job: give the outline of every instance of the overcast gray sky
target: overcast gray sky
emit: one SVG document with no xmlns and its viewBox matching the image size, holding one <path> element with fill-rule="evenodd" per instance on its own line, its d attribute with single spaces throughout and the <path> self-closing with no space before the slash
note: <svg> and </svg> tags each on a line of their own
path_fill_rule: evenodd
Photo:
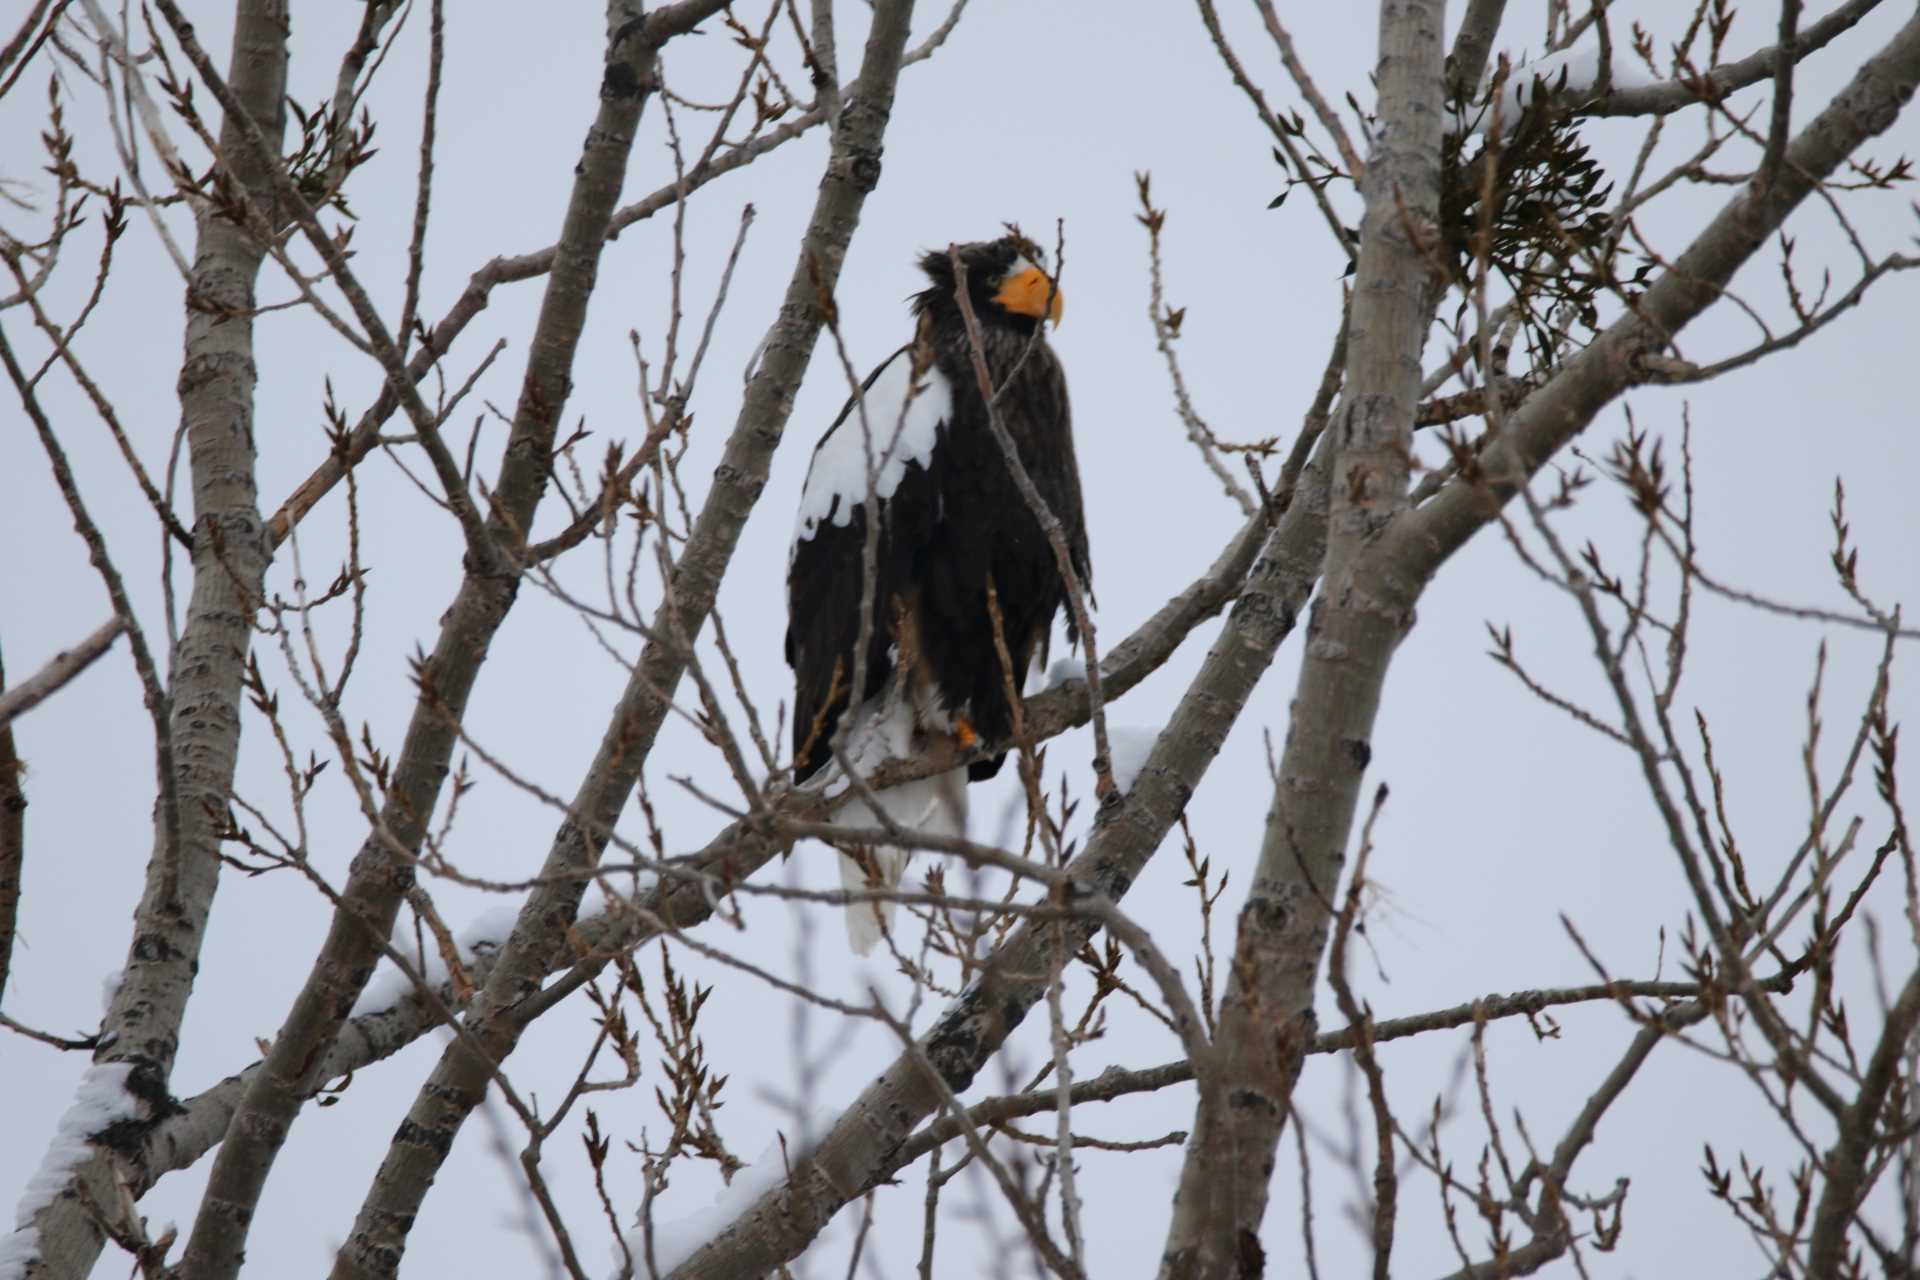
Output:
<svg viewBox="0 0 1920 1280">
<path fill-rule="evenodd" d="M 1146 234 L 1135 219 L 1134 173 L 1150 170 L 1166 221 L 1167 300 L 1188 310 L 1179 347 L 1198 407 L 1224 439 L 1292 438 L 1337 325 L 1342 262 L 1305 196 L 1268 211 L 1281 182 L 1265 136 L 1186 5 L 975 1 L 944 51 L 903 74 L 884 163 L 837 293 L 846 340 L 862 372 L 905 340 L 915 254 L 1018 222 L 1046 244 L 1066 224 L 1065 321 L 1055 340 L 1070 381 L 1104 641 L 1114 643 L 1206 565 L 1239 519 L 1184 438 L 1146 317 Z M 1630 757 L 1535 701 L 1487 658 L 1486 623 L 1509 625 L 1536 674 L 1591 704 L 1603 690 L 1572 606 L 1486 536 L 1448 566 L 1396 660 L 1373 745 L 1372 777 L 1392 785 L 1371 869 L 1381 889 L 1356 979 L 1383 1018 L 1592 976 L 1559 921 L 1564 912 L 1616 975 L 1637 977 L 1672 976 L 1687 895 Z M 1627 404 L 1676 454 L 1682 406 L 1691 406 L 1702 557 L 1730 581 L 1803 603 L 1846 607 L 1827 565 L 1832 480 L 1843 476 L 1865 584 L 1885 602 L 1918 603 L 1913 283 L 1894 278 L 1830 332 L 1710 387 L 1635 392 Z M 101 979 L 120 965 L 151 836 L 152 742 L 125 647 L 17 726 L 31 800 L 26 895 L 6 1012 L 59 1033 L 93 1028 Z M 597 88 L 604 26 L 598 5 L 452 6 L 424 314 L 437 317 L 484 260 L 551 243 Z M 1872 679 L 1873 637 L 1702 601 L 1683 706 L 1711 718 L 1737 830 L 1770 866 L 1798 842 L 1806 807 L 1801 743 L 1816 645 L 1829 644 L 1827 768 Z M 1701 1142 L 1784 1158 L 1759 1102 L 1723 1066 L 1664 1048 L 1579 1167 L 1587 1191 L 1631 1178 L 1624 1243 L 1599 1274 L 1737 1273 L 1756 1255 L 1697 1175 Z M 758 213 L 697 397 L 687 477 L 697 503 L 737 407 L 740 378 L 785 285 L 827 141 L 816 133 L 703 190 L 686 218 L 688 311 L 703 315 L 745 202 Z M 564 606 L 530 589 L 502 634 L 469 716 L 475 737 L 552 791 L 570 795 L 626 674 Z M 303 977 L 328 915 L 311 888 L 283 874 L 223 882 L 173 1085 L 184 1096 L 251 1062 Z M 437 1036 L 357 1078 L 337 1106 L 302 1114 L 248 1246 L 255 1274 L 311 1274 L 331 1259 L 405 1105 L 440 1048 Z M 396 747 L 411 701 L 407 656 L 432 638 L 460 562 L 457 532 L 387 459 L 363 467 L 371 626 L 348 717 Z M 0 412 L 0 636 L 15 679 L 104 620 L 108 608 L 26 423 L 10 398 Z M 181 289 L 138 216 L 83 350 L 157 472 L 177 419 Z M 809 448 L 847 392 L 824 342 L 719 604 L 760 708 L 791 695 L 781 651 L 785 556 Z M 380 375 L 299 310 L 261 323 L 260 494 L 271 507 L 324 456 L 322 387 L 357 414 Z M 663 328 L 669 222 L 658 218 L 626 232 L 607 252 L 567 412 L 603 441 L 641 435 L 628 329 L 655 343 Z M 514 1175 L 471 1123 L 411 1236 L 408 1274 L 521 1273 L 535 1260 Z M 370 98 L 382 153 L 355 180 L 357 268 L 396 314 L 412 198 L 426 24 L 417 14 Z M 759 1092 L 789 1089 L 789 1001 L 748 979 L 687 960 L 720 989 L 701 1025 L 713 1064 L 734 1076 L 721 1130 L 751 1160 L 781 1122 Z M 1286 646 L 1189 810 L 1201 850 L 1235 873 L 1222 910 L 1238 905 L 1269 793 L 1262 734 L 1284 732 L 1299 642 Z M 1566 1014 L 1564 1037 L 1541 1043 L 1519 1022 L 1488 1033 L 1499 1100 L 1551 1142 L 1628 1035 L 1616 1010 Z M 1177 1146 L 1140 1156 L 1083 1153 L 1093 1275 L 1137 1274 L 1159 1255 L 1179 1156 Z M 154 634 L 162 633 L 153 521 L 98 424 L 56 373 L 59 430 Z M 14 1037 L 0 1040 L 0 1200 L 29 1177 L 84 1063 Z M 483 770 L 455 836 L 464 869 L 478 876 L 524 876 L 545 850 L 555 816 Z M 1302 54 L 1328 95 L 1369 101 L 1374 21 L 1366 6 L 1316 5 L 1289 16 Z M 683 773 L 725 792 L 725 767 L 678 724 L 646 775 L 674 852 L 697 848 L 721 821 L 669 781 Z M 478 393 L 509 406 L 541 285 L 502 287 L 451 363 L 462 377 L 496 336 L 510 344 Z M 293 96 L 306 105 L 326 95 L 360 6 L 295 6 Z M 1452 1088 L 1463 1035 L 1384 1049 L 1390 1094 L 1411 1119 Z M 1179 958 L 1199 935 L 1182 864 L 1163 856 L 1125 902 Z M 1803 121 L 1907 13 L 1893 3 L 1804 65 L 1795 117 Z M 846 956 L 835 916 L 818 915 L 814 982 L 828 994 L 907 1001 L 904 979 Z M 563 1092 L 589 1031 L 577 1015 L 528 1038 L 512 1073 L 543 1100 Z M 1136 1140 L 1188 1126 L 1193 1096 L 1178 1090 L 1085 1111 L 1084 1132 Z M 364 831 L 336 767 L 316 793 L 315 863 L 338 884 Z M 688 98 L 724 97 L 738 50 L 718 30 L 671 46 L 667 77 Z M 918 1248 L 921 1170 L 879 1195 L 878 1274 L 903 1274 Z M 1448 1268 L 1431 1182 L 1409 1183 L 1396 1263 L 1410 1277 Z M 1623 568 L 1638 524 L 1622 497 L 1598 485 L 1565 520 L 1570 544 L 1592 538 Z M 1315 1195 L 1323 1275 L 1351 1274 L 1365 1246 L 1341 1215 L 1357 1188 L 1329 1171 Z M 44 98 L 18 90 L 0 104 L 0 177 L 46 189 L 31 142 Z M 1170 1034 L 1116 1013 L 1112 1034 L 1084 1051 L 1081 1075 L 1178 1057 Z M 1116 725 L 1157 726 L 1177 701 L 1214 627 L 1110 712 Z M 1850 281 L 1851 256 L 1829 216 L 1809 206 L 1792 223 L 1801 278 Z M 574 1148 L 558 1143 L 547 1167 L 590 1258 L 608 1243 Z M 337 495 L 300 528 L 307 577 L 324 583 L 342 560 L 346 521 Z M 742 953 L 791 971 L 794 926 L 776 902 L 749 903 Z M 883 1061 L 884 1038 L 865 1029 L 825 1073 L 822 1107 L 851 1097 Z M 257 717 L 249 720 L 239 790 L 278 811 L 286 807 L 277 759 Z M 998 1274 L 1005 1257 L 986 1230 L 947 1226 L 940 1275 Z M 1899 193 L 1857 203 L 1861 235 L 1880 252 L 1912 245 L 1913 216 Z M 1313 1058 L 1296 1102 L 1320 1128 L 1340 1132 L 1341 1066 Z M 1265 1224 L 1269 1251 L 1290 1275 L 1298 1248 L 1298 1182 L 1283 1171 Z M 1265 37 L 1236 10 L 1231 30 L 1272 102 L 1296 105 Z M 629 199 L 672 178 L 657 102 L 633 156 Z M 1674 252 L 1726 187 L 1661 205 L 1648 232 Z M 204 1165 L 166 1179 L 143 1205 L 152 1222 L 192 1220 Z M 648 1087 L 598 1099 L 605 1121 L 622 1138 L 661 1124 Z M 1751 341 L 1752 325 L 1723 310 L 1687 335 L 1687 354 L 1701 360 Z M 1642 129 L 1626 123 L 1588 127 L 1610 172 L 1628 164 Z M 105 167 L 90 87 L 68 75 L 83 152 Z M 1750 1 L 1728 43 L 1736 54 L 1771 40 L 1775 14 Z M 712 1188 L 683 1173 L 657 1211 L 668 1219 L 703 1207 Z M 1074 733 L 1048 759 L 1089 795 L 1085 733 Z M 1541 43 L 1535 5 L 1516 4 L 1502 45 L 1517 54 Z M 1764 253 L 1737 281 L 1779 313 L 1776 266 Z M 489 901 L 454 885 L 433 886 L 455 927 Z M 827 849 L 797 852 L 794 873 L 825 888 L 836 881 Z M 1599 458 L 1626 423 L 1615 404 L 1579 446 Z M 842 5 L 842 66 L 857 60 L 865 7 Z M 1008 1050 L 1024 1078 L 1046 1052 L 1034 1024 Z M 1479 1157 L 1472 1115 L 1448 1132 L 1458 1165 Z M 821 1244 L 804 1265 L 815 1276 L 844 1269 L 844 1244 Z M 1667 3 L 1626 3 L 1613 21 L 1669 22 Z M 1920 150 L 1912 113 L 1872 153 Z M 194 15 L 210 48 L 225 49 L 223 5 Z M 1672 127 L 1663 157 L 1698 144 L 1692 121 Z M 975 799 L 982 836 L 1010 791 Z M 1895 720 L 1920 709 L 1896 667 Z M 58 296 L 69 309 L 88 280 L 70 265 Z M 292 557 L 283 550 L 269 582 L 290 592 Z M 296 708 L 302 743 L 322 744 L 318 723 Z M 637 1194 L 632 1158 L 621 1155 L 618 1186 Z M 270 272 L 264 301 L 290 293 Z M 917 32 L 945 13 L 923 3 Z"/>
</svg>

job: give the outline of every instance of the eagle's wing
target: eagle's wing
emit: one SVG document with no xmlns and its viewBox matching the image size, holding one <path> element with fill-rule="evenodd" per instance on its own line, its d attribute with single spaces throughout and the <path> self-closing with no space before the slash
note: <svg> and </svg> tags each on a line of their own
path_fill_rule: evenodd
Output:
<svg viewBox="0 0 1920 1280">
<path fill-rule="evenodd" d="M 789 562 L 786 655 L 797 676 L 793 736 L 796 780 L 804 780 L 826 763 L 829 739 L 847 703 L 859 634 L 870 477 L 880 523 L 873 618 L 862 701 L 880 692 L 890 671 L 891 601 L 911 589 L 929 532 L 941 515 L 929 473 L 935 446 L 952 417 L 952 384 L 908 347 L 898 350 L 866 379 L 861 399 L 850 401 L 815 448 L 799 509 Z"/>
</svg>

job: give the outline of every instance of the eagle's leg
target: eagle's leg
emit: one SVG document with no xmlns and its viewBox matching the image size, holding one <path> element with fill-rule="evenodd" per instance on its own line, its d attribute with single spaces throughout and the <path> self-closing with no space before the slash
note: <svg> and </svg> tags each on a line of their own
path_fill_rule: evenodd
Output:
<svg viewBox="0 0 1920 1280">
<path fill-rule="evenodd" d="M 980 740 L 980 734 L 964 711 L 949 708 L 934 670 L 927 658 L 921 634 L 920 600 L 917 592 L 893 599 L 893 657 L 895 670 L 902 688 L 909 690 L 916 714 L 916 724 L 921 733 L 931 735 L 943 730 L 950 734 L 961 752 L 971 750 Z"/>
</svg>

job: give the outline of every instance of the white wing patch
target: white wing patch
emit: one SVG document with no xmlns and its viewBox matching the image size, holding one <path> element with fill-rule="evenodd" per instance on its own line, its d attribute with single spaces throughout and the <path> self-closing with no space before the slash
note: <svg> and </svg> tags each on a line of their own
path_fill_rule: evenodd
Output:
<svg viewBox="0 0 1920 1280">
<path fill-rule="evenodd" d="M 952 417 L 952 387 L 938 368 L 928 368 L 910 394 L 912 352 L 901 352 L 888 362 L 864 395 L 865 418 L 857 405 L 816 447 L 801 499 L 794 537 L 795 545 L 812 537 L 822 523 L 843 527 L 850 524 L 854 508 L 866 502 L 869 455 L 875 468 L 873 494 L 880 502 L 890 499 L 912 465 L 927 466 L 941 429 Z"/>
</svg>

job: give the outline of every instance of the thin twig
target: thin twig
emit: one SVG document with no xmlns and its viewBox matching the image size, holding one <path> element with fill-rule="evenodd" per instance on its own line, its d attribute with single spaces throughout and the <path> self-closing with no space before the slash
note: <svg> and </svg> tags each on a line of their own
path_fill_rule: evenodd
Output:
<svg viewBox="0 0 1920 1280">
<path fill-rule="evenodd" d="M 1118 796 L 1112 775 L 1111 753 L 1106 724 L 1096 632 L 1087 607 L 1085 585 L 1080 581 L 1062 524 L 1038 490 L 1020 458 L 1018 448 L 998 410 L 998 393 L 988 368 L 980 326 L 969 295 L 967 268 L 956 247 L 948 250 L 955 277 L 955 299 L 966 329 L 973 370 L 988 414 L 988 424 L 1018 490 L 1051 545 L 1086 661 L 1086 675 L 1095 745 L 1094 762 L 1097 792 L 1103 803 Z M 1056 271 L 1065 263 L 1056 262 Z"/>
</svg>

